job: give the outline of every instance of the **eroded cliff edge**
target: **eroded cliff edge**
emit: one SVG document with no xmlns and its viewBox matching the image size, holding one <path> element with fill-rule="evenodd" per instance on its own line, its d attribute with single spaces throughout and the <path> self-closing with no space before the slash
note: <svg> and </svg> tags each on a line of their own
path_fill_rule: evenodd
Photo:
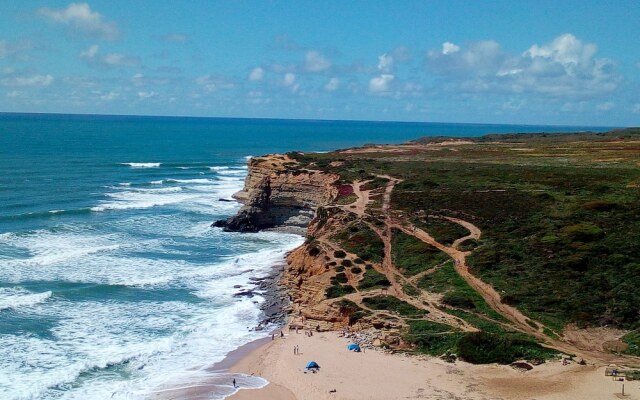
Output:
<svg viewBox="0 0 640 400">
<path fill-rule="evenodd" d="M 244 232 L 254 232 L 267 229 L 282 229 L 304 235 L 318 207 L 328 204 L 338 194 L 335 184 L 340 177 L 335 174 L 328 174 L 313 170 L 293 168 L 298 163 L 285 155 L 269 155 L 261 157 L 252 157 L 248 163 L 248 171 L 243 190 L 233 196 L 244 205 L 236 215 L 226 220 L 216 221 L 213 226 L 223 228 L 227 231 Z"/>
</svg>

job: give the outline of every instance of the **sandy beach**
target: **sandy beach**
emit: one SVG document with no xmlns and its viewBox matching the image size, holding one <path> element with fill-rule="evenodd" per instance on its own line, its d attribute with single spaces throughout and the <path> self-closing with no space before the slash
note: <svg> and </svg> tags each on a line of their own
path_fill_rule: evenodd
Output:
<svg viewBox="0 0 640 400">
<path fill-rule="evenodd" d="M 360 353 L 348 352 L 347 345 L 351 342 L 336 332 L 315 333 L 311 338 L 301 332 L 278 337 L 251 351 L 230 368 L 229 372 L 251 374 L 267 379 L 270 383 L 262 389 L 241 390 L 228 399 L 233 400 L 267 400 L 382 399 L 527 399 L 550 400 L 589 399 L 597 400 L 623 398 L 633 400 L 640 399 L 640 382 L 625 382 L 625 397 L 621 395 L 623 382 L 618 382 L 604 376 L 604 366 L 570 364 L 565 366 L 559 361 L 553 361 L 536 367 L 531 371 L 523 372 L 507 366 L 495 365 L 474 365 L 458 361 L 453 365 L 436 358 L 409 356 L 368 349 Z M 311 360 L 316 361 L 321 367 L 318 373 L 304 372 L 306 364 Z M 294 346 L 299 347 L 299 355 L 294 354 Z"/>
</svg>

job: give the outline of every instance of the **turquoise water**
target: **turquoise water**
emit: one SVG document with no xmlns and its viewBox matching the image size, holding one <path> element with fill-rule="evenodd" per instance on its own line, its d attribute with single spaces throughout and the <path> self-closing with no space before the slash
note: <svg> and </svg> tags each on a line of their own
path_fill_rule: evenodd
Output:
<svg viewBox="0 0 640 400">
<path fill-rule="evenodd" d="M 207 368 L 235 348 L 261 336 L 249 329 L 258 323 L 260 297 L 235 299 L 235 285 L 249 286 L 249 277 L 265 275 L 272 266 L 282 262 L 284 253 L 303 242 L 299 236 L 268 232 L 253 234 L 226 233 L 209 227 L 212 221 L 233 215 L 240 205 L 223 201 L 242 188 L 248 156 L 293 150 L 322 151 L 371 143 L 397 143 L 427 135 L 476 136 L 484 133 L 582 130 L 586 127 L 567 127 L 226 119 L 0 114 L 0 399 L 139 399 L 164 387 L 181 386 L 212 377 Z M 257 378 L 243 377 L 243 386 L 265 384 Z M 221 398 L 234 390 L 222 383 L 217 394 Z"/>
</svg>

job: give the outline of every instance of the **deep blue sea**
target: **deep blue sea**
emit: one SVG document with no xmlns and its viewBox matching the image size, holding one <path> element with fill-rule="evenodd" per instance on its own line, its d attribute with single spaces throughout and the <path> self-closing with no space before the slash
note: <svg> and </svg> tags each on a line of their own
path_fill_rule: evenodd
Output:
<svg viewBox="0 0 640 400">
<path fill-rule="evenodd" d="M 295 150 L 322 151 L 371 143 L 397 143 L 429 135 L 475 136 L 487 133 L 586 130 L 607 130 L 603 128 L 534 126 L 229 119 L 157 117 L 0 114 L 0 399 L 140 399 L 166 388 L 178 387 L 217 378 L 209 368 L 234 349 L 265 334 L 251 330 L 260 319 L 259 298 L 233 298 L 237 285 L 250 288 L 249 277 L 263 275 L 283 260 L 284 253 L 303 243 L 300 236 L 270 232 L 251 234 L 225 233 L 209 226 L 213 221 L 233 215 L 240 205 L 223 201 L 242 188 L 248 156 Z M 262 386 L 266 382 L 256 377 L 237 377 L 242 386 Z M 220 379 L 218 399 L 233 392 L 229 379 Z"/>
</svg>

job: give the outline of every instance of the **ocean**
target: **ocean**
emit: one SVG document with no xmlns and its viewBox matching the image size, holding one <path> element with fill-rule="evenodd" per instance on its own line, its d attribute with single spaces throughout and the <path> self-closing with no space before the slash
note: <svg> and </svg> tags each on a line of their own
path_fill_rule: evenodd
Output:
<svg viewBox="0 0 640 400">
<path fill-rule="evenodd" d="M 272 232 L 249 234 L 227 233 L 209 226 L 213 221 L 231 216 L 241 205 L 227 200 L 242 187 L 249 156 L 288 151 L 324 151 L 373 143 L 398 143 L 428 135 L 476 136 L 488 133 L 513 132 L 608 130 L 604 128 L 464 124 L 228 119 L 165 117 L 0 114 L 0 399 L 143 399 L 163 388 L 184 387 L 207 378 L 220 381 L 216 397 L 221 399 L 234 392 L 230 381 L 209 368 L 237 347 L 264 336 L 266 332 L 252 330 L 260 320 L 262 296 L 234 298 L 238 288 L 251 288 L 250 278 L 266 275 L 274 266 L 283 264 L 285 253 L 303 243 L 301 236 Z M 257 377 L 242 377 L 243 386 L 261 387 L 267 382 Z"/>
</svg>

